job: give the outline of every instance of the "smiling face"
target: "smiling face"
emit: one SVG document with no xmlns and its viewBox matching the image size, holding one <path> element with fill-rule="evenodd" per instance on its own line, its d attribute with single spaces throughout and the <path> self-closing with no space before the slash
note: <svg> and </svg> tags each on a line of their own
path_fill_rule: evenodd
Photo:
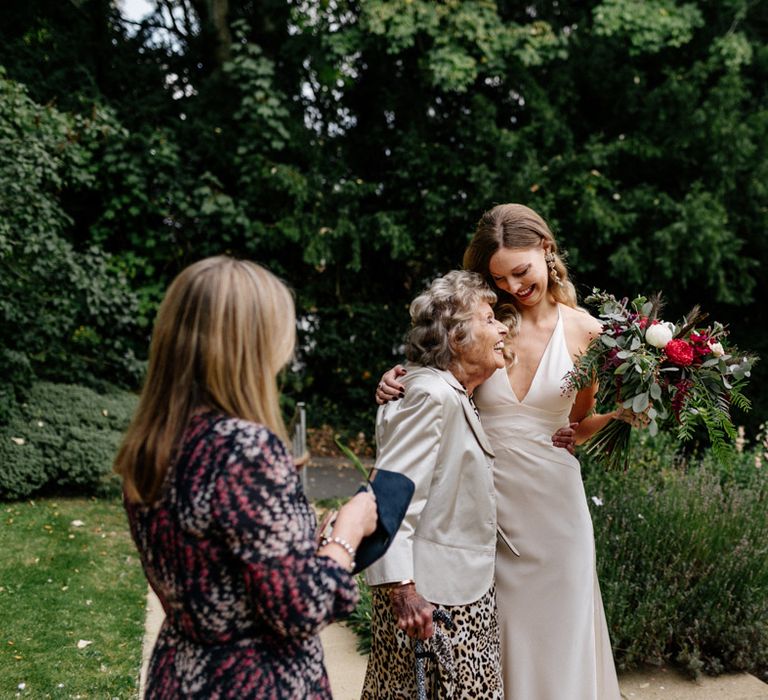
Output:
<svg viewBox="0 0 768 700">
<path fill-rule="evenodd" d="M 528 248 L 510 248 L 500 247 L 489 260 L 489 273 L 495 285 L 512 296 L 516 305 L 530 307 L 537 305 L 548 296 L 549 272 L 545 257 L 547 250 L 544 245 Z"/>
<path fill-rule="evenodd" d="M 474 310 L 472 319 L 468 324 L 468 337 L 467 342 L 458 348 L 457 359 L 464 369 L 472 374 L 482 375 L 481 381 L 487 378 L 497 369 L 505 367 L 505 361 L 503 353 L 504 343 L 504 337 L 508 331 L 507 327 L 502 323 L 496 320 L 491 306 L 486 302 L 480 302 Z"/>
</svg>

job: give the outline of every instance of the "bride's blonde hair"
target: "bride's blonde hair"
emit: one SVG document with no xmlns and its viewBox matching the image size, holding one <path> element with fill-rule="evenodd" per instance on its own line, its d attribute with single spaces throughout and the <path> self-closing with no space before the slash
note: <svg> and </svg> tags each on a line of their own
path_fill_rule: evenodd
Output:
<svg viewBox="0 0 768 700">
<path fill-rule="evenodd" d="M 114 464 L 114 470 L 122 476 L 125 494 L 129 500 L 150 503 L 156 499 L 183 432 L 193 412 L 202 407 L 214 408 L 228 415 L 264 424 L 285 441 L 287 434 L 280 410 L 276 376 L 292 356 L 295 344 L 295 310 L 291 292 L 278 278 L 256 263 L 219 256 L 202 260 L 187 267 L 172 282 L 160 306 L 153 330 L 147 374 L 138 405 Z"/>
<path fill-rule="evenodd" d="M 463 264 L 465 269 L 480 273 L 497 293 L 499 298 L 494 308 L 497 318 L 509 327 L 511 337 L 517 332 L 519 325 L 519 313 L 510 294 L 497 287 L 490 273 L 489 267 L 491 258 L 501 248 L 519 249 L 543 246 L 552 254 L 554 269 L 560 281 L 559 285 L 548 275 L 548 291 L 555 300 L 573 308 L 577 308 L 577 297 L 566 266 L 558 251 L 557 243 L 550 229 L 541 216 L 523 204 L 508 203 L 495 206 L 482 215 L 464 255 Z"/>
</svg>

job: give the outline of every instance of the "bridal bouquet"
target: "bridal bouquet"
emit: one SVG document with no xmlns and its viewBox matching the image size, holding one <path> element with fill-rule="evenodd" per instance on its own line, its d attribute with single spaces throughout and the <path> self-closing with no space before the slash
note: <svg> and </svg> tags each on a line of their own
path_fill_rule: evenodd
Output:
<svg viewBox="0 0 768 700">
<path fill-rule="evenodd" d="M 727 329 L 718 321 L 706 326 L 701 325 L 706 316 L 696 306 L 678 324 L 659 319 L 661 295 L 650 298 L 639 296 L 630 302 L 626 299 L 620 300 L 595 288 L 585 302 L 597 306 L 604 330 L 592 342 L 565 379 L 564 392 L 579 390 L 599 382 L 597 405 L 637 413 L 647 422 L 649 433 L 654 436 L 661 428 L 674 428 L 680 440 L 690 439 L 697 424 L 706 429 L 716 455 L 737 435 L 730 416 L 731 405 L 747 411 L 751 404 L 742 392 L 756 358 L 739 351 L 727 341 Z M 586 452 L 597 456 L 609 467 L 627 467 L 631 424 L 623 420 L 612 420 L 586 443 Z"/>
</svg>

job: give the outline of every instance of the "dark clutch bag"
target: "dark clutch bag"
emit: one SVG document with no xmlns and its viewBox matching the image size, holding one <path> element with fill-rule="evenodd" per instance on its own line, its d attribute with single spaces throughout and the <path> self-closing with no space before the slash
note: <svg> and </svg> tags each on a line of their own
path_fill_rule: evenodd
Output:
<svg viewBox="0 0 768 700">
<path fill-rule="evenodd" d="M 377 508 L 377 525 L 375 531 L 361 541 L 356 551 L 354 574 L 359 573 L 385 554 L 396 534 L 405 515 L 414 492 L 414 484 L 411 479 L 400 473 L 383 470 L 376 470 L 375 477 L 357 491 L 372 490 L 376 498 Z"/>
</svg>

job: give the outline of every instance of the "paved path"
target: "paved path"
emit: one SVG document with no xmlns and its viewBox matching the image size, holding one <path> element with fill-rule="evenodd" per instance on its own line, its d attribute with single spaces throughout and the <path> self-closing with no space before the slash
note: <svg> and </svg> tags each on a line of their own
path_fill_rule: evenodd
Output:
<svg viewBox="0 0 768 700">
<path fill-rule="evenodd" d="M 344 497 L 353 495 L 363 480 L 359 471 L 343 458 L 323 457 L 312 457 L 310 463 L 302 472 L 302 479 L 305 491 L 309 499 L 313 501 L 324 499 Z M 373 460 L 363 460 L 364 466 L 369 469 L 373 467 Z"/>
<path fill-rule="evenodd" d="M 768 686 L 749 674 L 729 674 L 715 678 L 705 677 L 697 681 L 692 681 L 678 672 L 667 668 L 620 675 L 619 679 L 623 697 L 629 700 L 765 700 L 768 696 Z"/>
</svg>

